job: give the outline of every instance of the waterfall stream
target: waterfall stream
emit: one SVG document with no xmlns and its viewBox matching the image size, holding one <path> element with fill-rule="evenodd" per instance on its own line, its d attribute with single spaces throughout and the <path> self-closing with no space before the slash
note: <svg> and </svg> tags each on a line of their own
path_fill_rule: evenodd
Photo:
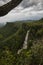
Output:
<svg viewBox="0 0 43 65">
<path fill-rule="evenodd" d="M 28 41 L 29 29 L 26 34 L 25 41 L 24 39 L 23 47 L 22 48 L 18 50 L 17 54 L 21 54 L 20 53 L 23 49 L 27 49 L 27 43 Z"/>
</svg>

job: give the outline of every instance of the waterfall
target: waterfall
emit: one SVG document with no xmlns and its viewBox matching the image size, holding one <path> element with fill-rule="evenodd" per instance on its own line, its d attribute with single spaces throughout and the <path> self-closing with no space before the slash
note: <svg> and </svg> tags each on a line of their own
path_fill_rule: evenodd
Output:
<svg viewBox="0 0 43 65">
<path fill-rule="evenodd" d="M 27 45 L 28 41 L 29 29 L 26 34 L 25 41 L 24 39 L 23 47 L 22 48 L 18 50 L 17 54 L 21 54 L 20 53 L 23 49 L 27 49 Z"/>
</svg>

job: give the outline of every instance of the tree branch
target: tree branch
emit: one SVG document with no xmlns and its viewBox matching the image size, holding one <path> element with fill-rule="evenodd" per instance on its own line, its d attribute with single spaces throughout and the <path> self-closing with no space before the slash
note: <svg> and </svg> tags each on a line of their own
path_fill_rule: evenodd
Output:
<svg viewBox="0 0 43 65">
<path fill-rule="evenodd" d="M 23 0 L 13 0 L 11 1 L 6 4 L 2 6 L 0 6 L 0 17 L 5 15 L 14 8 Z"/>
</svg>

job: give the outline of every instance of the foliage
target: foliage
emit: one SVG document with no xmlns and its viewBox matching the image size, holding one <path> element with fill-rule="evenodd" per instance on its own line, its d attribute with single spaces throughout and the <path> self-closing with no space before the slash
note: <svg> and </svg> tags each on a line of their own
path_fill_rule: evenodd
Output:
<svg viewBox="0 0 43 65">
<path fill-rule="evenodd" d="M 42 20 L 36 21 L 32 22 L 34 21 L 28 22 L 28 21 L 26 22 L 22 21 L 23 22 L 18 21 L 20 22 L 15 22 L 11 23 L 11 22 L 6 24 L 4 27 L 0 28 L 0 65 L 43 65 L 43 18 Z M 29 33 L 27 44 L 27 49 L 23 50 L 25 49 L 22 50 L 20 54 L 17 54 L 18 50 L 22 48 L 25 38 L 26 34 L 28 30 L 30 30 Z"/>
</svg>

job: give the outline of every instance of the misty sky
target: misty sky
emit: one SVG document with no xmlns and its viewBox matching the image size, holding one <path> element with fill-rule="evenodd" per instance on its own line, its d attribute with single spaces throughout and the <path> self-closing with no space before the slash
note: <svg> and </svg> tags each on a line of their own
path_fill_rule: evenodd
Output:
<svg viewBox="0 0 43 65">
<path fill-rule="evenodd" d="M 43 17 L 43 0 L 23 0 L 20 4 L 6 15 L 7 16 L 0 17 L 0 22 L 11 22 L 9 21 L 13 22 L 12 21 L 25 20 L 35 20 L 39 19 Z M 11 0 L 0 0 L 0 6 L 1 6 L 10 1 Z"/>
</svg>

